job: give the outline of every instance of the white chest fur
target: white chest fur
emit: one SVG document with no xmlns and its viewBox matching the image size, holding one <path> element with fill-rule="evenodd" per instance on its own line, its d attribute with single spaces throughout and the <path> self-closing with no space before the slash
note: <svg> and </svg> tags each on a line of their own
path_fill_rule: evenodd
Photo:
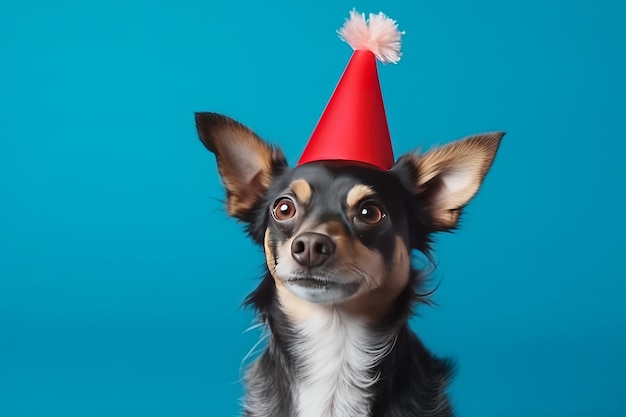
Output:
<svg viewBox="0 0 626 417">
<path fill-rule="evenodd" d="M 295 325 L 299 340 L 293 353 L 297 359 L 298 372 L 294 395 L 298 417 L 345 417 L 368 416 L 370 411 L 371 388 L 378 378 L 373 368 L 393 348 L 393 336 L 376 334 L 354 318 L 344 316 L 333 310 L 329 309 L 318 312 Z"/>
</svg>

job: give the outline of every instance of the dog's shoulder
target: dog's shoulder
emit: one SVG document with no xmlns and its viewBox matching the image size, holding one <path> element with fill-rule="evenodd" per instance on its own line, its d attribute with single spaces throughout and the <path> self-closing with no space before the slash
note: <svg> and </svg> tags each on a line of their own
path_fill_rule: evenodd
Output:
<svg viewBox="0 0 626 417">
<path fill-rule="evenodd" d="M 380 365 L 380 371 L 381 377 L 379 382 L 372 412 L 372 417 L 449 417 L 454 414 L 446 392 L 455 370 L 455 365 L 450 359 L 443 359 L 433 355 L 410 328 L 406 324 L 398 335 L 398 339 L 393 350 Z"/>
</svg>

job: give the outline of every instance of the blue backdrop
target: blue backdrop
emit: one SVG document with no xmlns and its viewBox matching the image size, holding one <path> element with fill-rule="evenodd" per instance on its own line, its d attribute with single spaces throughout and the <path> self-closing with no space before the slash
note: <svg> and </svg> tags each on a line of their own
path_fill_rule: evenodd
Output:
<svg viewBox="0 0 626 417">
<path fill-rule="evenodd" d="M 254 318 L 238 306 L 261 272 L 262 256 L 221 208 L 222 191 L 212 157 L 196 138 L 192 112 L 206 110 L 224 112 L 255 128 L 263 137 L 281 144 L 292 163 L 297 160 L 352 51 L 334 35 L 351 8 L 388 13 L 405 31 L 402 62 L 379 68 L 396 155 L 490 129 L 509 132 L 479 197 L 469 206 L 461 231 L 437 239 L 436 307 L 424 309 L 411 323 L 433 351 L 458 358 L 460 371 L 451 391 L 460 417 L 626 415 L 626 343 L 625 180 L 626 6 L 620 1 L 329 1 L 294 2 L 188 1 L 3 1 L 0 5 L 0 416 L 235 416 L 239 410 L 241 361 L 259 337 L 258 331 L 244 332 Z"/>
</svg>

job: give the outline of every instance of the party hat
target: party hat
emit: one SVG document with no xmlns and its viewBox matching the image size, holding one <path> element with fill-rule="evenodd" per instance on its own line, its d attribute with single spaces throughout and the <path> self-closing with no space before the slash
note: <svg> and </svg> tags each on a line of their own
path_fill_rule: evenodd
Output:
<svg viewBox="0 0 626 417">
<path fill-rule="evenodd" d="M 400 40 L 403 33 L 398 30 L 396 21 L 382 13 L 370 14 L 367 21 L 364 15 L 352 10 L 344 25 L 338 32 L 340 38 L 349 44 L 354 52 L 313 133 L 297 165 L 317 161 L 338 160 L 365 163 L 386 171 L 393 166 L 394 158 L 377 69 L 377 60 L 386 63 L 397 63 L 400 59 Z"/>
</svg>

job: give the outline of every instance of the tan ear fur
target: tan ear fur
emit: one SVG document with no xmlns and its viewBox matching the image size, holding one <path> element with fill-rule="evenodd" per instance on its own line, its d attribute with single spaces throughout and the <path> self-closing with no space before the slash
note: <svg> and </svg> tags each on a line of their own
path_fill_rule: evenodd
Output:
<svg viewBox="0 0 626 417">
<path fill-rule="evenodd" d="M 412 155 L 412 161 L 417 170 L 417 189 L 426 196 L 427 205 L 433 220 L 438 230 L 446 230 L 454 228 L 457 224 L 461 210 L 472 199 L 479 189 L 485 176 L 492 164 L 504 132 L 494 132 L 471 136 L 444 146 L 432 150 L 422 155 Z"/>
<path fill-rule="evenodd" d="M 281 150 L 266 143 L 251 130 L 240 123 L 226 116 L 214 113 L 196 113 L 195 118 L 199 137 L 208 150 L 215 154 L 219 172 L 226 190 L 228 214 L 235 217 L 246 220 L 256 204 L 270 185 L 275 168 L 288 165 Z"/>
</svg>

